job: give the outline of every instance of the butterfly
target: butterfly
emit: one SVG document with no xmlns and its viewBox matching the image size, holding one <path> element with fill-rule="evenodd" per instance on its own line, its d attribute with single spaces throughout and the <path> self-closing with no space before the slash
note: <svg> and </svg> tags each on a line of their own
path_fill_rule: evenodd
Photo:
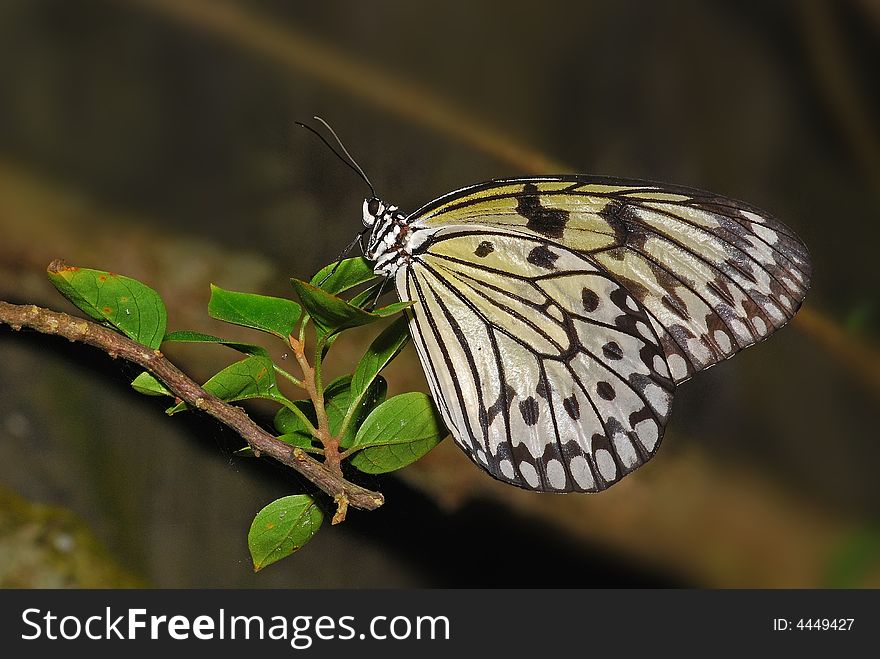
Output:
<svg viewBox="0 0 880 659">
<path fill-rule="evenodd" d="M 811 264 L 806 246 L 789 228 L 757 208 L 728 198 L 685 187 L 608 177 L 563 175 L 492 180 L 446 194 L 410 214 L 373 196 L 364 201 L 361 246 L 377 275 L 393 280 L 399 299 L 415 303 L 408 309 L 409 329 L 435 403 L 454 440 L 474 463 L 501 481 L 530 490 L 554 492 L 594 492 L 604 490 L 651 459 L 661 443 L 676 387 L 701 371 L 766 338 L 793 318 L 810 286 Z"/>
</svg>

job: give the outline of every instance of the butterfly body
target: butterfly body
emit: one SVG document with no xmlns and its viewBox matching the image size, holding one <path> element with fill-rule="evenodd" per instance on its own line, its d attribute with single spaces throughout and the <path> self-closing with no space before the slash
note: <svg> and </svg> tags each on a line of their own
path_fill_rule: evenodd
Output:
<svg viewBox="0 0 880 659">
<path fill-rule="evenodd" d="M 436 404 L 458 446 L 478 465 L 500 480 L 534 491 L 602 491 L 652 458 L 660 444 L 676 384 L 771 334 L 794 315 L 809 286 L 810 266 L 806 249 L 790 230 L 751 206 L 697 190 L 640 181 L 580 176 L 554 176 L 490 181 L 445 195 L 409 215 L 376 199 L 365 200 L 363 222 L 369 234 L 363 249 L 378 275 L 393 278 L 400 299 L 416 302 L 409 311 L 411 333 Z"/>
</svg>

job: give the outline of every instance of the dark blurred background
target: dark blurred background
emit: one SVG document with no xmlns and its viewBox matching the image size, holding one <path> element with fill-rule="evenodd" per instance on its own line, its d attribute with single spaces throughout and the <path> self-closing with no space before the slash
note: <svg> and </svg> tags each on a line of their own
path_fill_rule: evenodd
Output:
<svg viewBox="0 0 880 659">
<path fill-rule="evenodd" d="M 139 370 L 68 342 L 0 327 L 0 586 L 565 586 L 880 587 L 880 465 L 877 259 L 880 191 L 879 4 L 872 0 L 746 3 L 729 1 L 634 2 L 232 2 L 228 0 L 5 0 L 0 6 L 0 299 L 71 309 L 46 282 L 45 267 L 54 258 L 137 277 L 160 291 L 170 308 L 170 326 L 259 339 L 221 327 L 207 317 L 208 284 L 290 297 L 288 276 L 306 277 L 337 254 L 359 227 L 364 185 L 294 122 L 319 114 L 331 121 L 385 198 L 408 210 L 454 188 L 494 177 L 562 171 L 648 178 L 703 188 L 747 201 L 777 215 L 806 241 L 816 262 L 813 288 L 799 317 L 775 337 L 682 385 L 663 448 L 647 467 L 600 496 L 530 494 L 495 482 L 471 465 L 449 440 L 412 468 L 364 482 L 385 492 L 388 503 L 376 513 L 353 512 L 341 527 L 326 527 L 300 553 L 254 576 L 245 540 L 251 518 L 264 504 L 301 487 L 294 475 L 272 464 L 232 457 L 241 440 L 204 417 L 165 417 L 161 401 L 140 397 L 127 386 Z M 184 369 L 201 380 L 235 357 L 222 349 L 168 350 Z M 387 373 L 394 392 L 426 386 L 410 348 Z M 340 361 L 353 360 L 370 338 L 370 331 L 338 344 Z M 251 406 L 252 414 L 266 421 L 272 410 Z"/>
</svg>

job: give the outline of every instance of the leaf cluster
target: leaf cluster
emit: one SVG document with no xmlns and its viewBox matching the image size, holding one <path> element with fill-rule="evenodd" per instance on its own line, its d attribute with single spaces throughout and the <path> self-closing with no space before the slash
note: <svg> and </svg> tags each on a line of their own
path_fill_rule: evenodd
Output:
<svg viewBox="0 0 880 659">
<path fill-rule="evenodd" d="M 212 285 L 208 311 L 212 318 L 273 336 L 294 352 L 302 374 L 293 374 L 274 361 L 265 347 L 187 330 L 167 331 L 167 311 L 158 293 L 139 281 L 114 273 L 68 266 L 49 270 L 50 280 L 63 295 L 90 317 L 155 350 L 168 343 L 221 344 L 244 355 L 209 378 L 202 388 L 226 402 L 263 398 L 279 405 L 272 433 L 281 441 L 323 458 L 326 464 L 340 472 L 386 473 L 402 468 L 428 453 L 447 433 L 429 396 L 415 391 L 387 398 L 387 384 L 381 373 L 409 342 L 407 318 L 402 312 L 411 303 L 397 302 L 375 309 L 371 308 L 382 288 L 366 259 L 352 257 L 324 267 L 309 282 L 291 279 L 296 300 L 227 290 Z M 291 554 L 311 539 L 322 524 L 326 502 L 314 493 L 299 493 L 281 498 L 264 507 L 255 517 L 247 538 L 256 571 Z M 390 318 L 349 373 L 323 385 L 321 368 L 333 344 L 346 330 L 380 322 Z M 165 385 L 146 370 L 132 381 L 133 389 L 146 395 L 174 397 Z M 188 407 L 178 399 L 166 411 L 176 415 Z M 299 398 L 282 391 L 280 384 L 306 395 Z M 250 454 L 249 446 L 236 453 Z"/>
</svg>

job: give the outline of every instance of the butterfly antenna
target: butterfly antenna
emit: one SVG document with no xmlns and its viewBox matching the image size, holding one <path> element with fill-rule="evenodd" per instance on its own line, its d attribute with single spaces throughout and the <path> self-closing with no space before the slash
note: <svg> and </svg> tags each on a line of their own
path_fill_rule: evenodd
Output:
<svg viewBox="0 0 880 659">
<path fill-rule="evenodd" d="M 371 191 L 373 197 L 376 198 L 375 190 L 372 184 L 361 167 L 351 155 L 329 123 L 319 116 L 315 115 L 313 118 L 323 124 L 332 135 L 352 166 L 360 175 L 367 184 Z"/>
<path fill-rule="evenodd" d="M 345 147 L 339 137 L 328 123 L 320 117 L 316 116 L 314 118 L 325 126 L 336 141 L 344 155 L 340 154 L 327 139 L 316 130 L 307 124 L 297 121 L 293 123 L 308 130 L 316 136 L 345 164 L 357 174 L 370 188 L 372 197 L 376 197 L 375 189 L 367 176 Z"/>
</svg>

